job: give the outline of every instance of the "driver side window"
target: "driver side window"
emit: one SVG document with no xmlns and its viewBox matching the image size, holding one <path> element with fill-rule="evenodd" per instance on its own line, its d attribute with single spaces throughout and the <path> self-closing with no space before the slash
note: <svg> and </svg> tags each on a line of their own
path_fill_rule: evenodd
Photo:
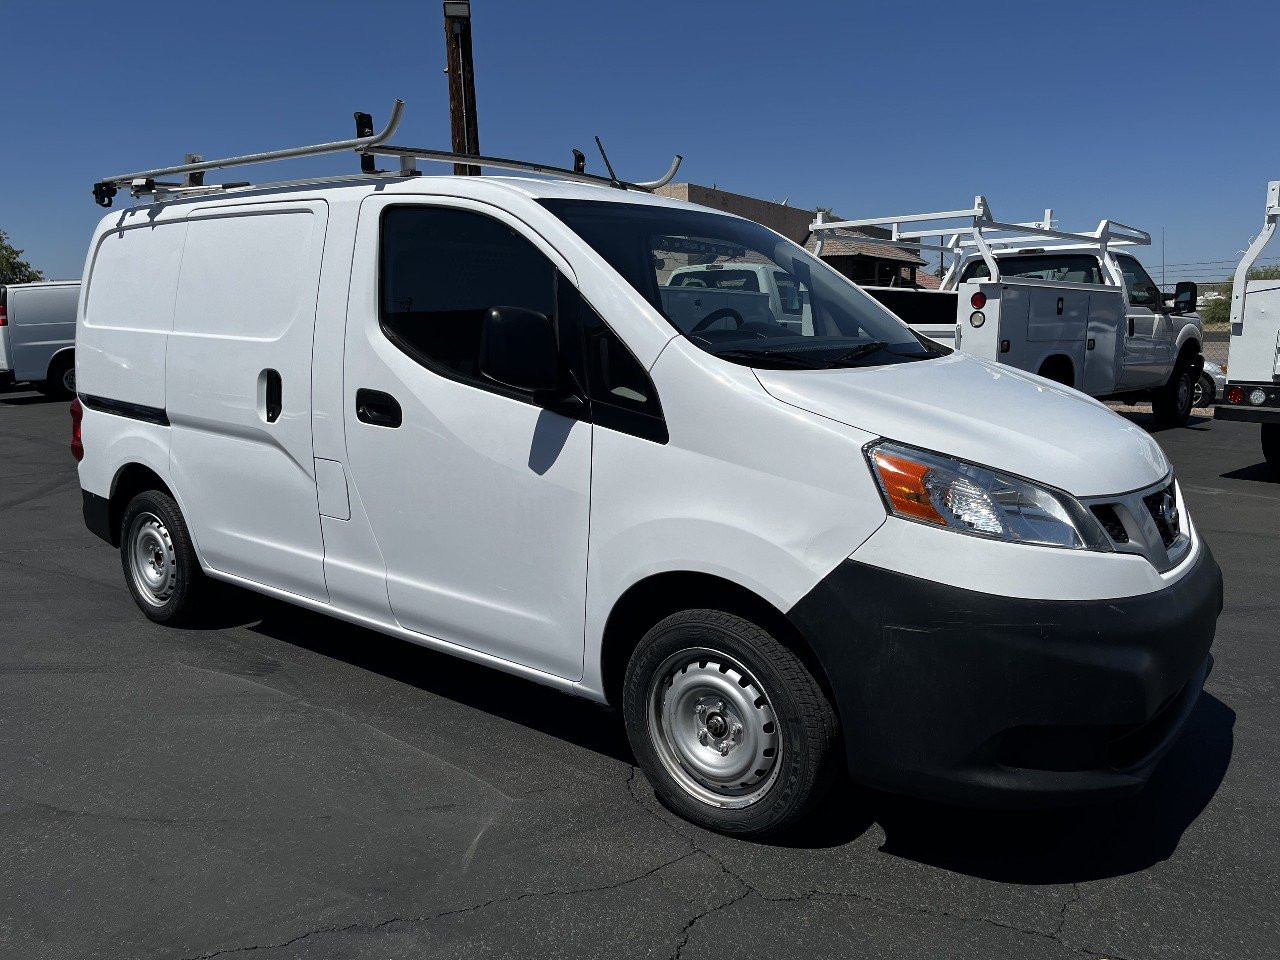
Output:
<svg viewBox="0 0 1280 960">
<path fill-rule="evenodd" d="M 1161 304 L 1161 293 L 1139 262 L 1129 255 L 1117 258 L 1124 278 L 1130 305 L 1155 309 Z"/>
</svg>

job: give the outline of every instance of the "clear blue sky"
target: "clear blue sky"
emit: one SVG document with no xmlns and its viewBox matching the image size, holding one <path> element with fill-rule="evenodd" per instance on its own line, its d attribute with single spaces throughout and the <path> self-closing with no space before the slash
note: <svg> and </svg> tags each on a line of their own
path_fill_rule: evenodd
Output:
<svg viewBox="0 0 1280 960">
<path fill-rule="evenodd" d="M 853 217 L 966 206 L 982 192 L 1002 219 L 1032 219 L 1051 205 L 1064 228 L 1090 228 L 1105 215 L 1151 230 L 1156 244 L 1142 255 L 1158 275 L 1163 227 L 1169 264 L 1234 259 L 1261 222 L 1266 180 L 1280 177 L 1280 138 L 1273 79 L 1280 11 L 1275 3 L 1077 2 L 666 2 L 473 0 L 480 139 L 484 152 L 568 164 L 571 146 L 587 150 L 600 133 L 621 177 L 657 177 L 676 151 L 687 157 L 680 178 L 807 207 L 823 204 Z M 6 117 L 0 152 L 0 227 L 50 277 L 79 276 L 90 230 L 101 213 L 88 192 L 97 177 L 179 161 L 186 150 L 216 157 L 349 136 L 354 109 L 368 110 L 380 124 L 397 95 L 409 105 L 398 142 L 449 146 L 440 2 L 241 2 L 111 5 L 0 0 L 0 84 Z M 271 172 L 270 179 L 354 170 L 355 156 L 308 159 Z M 259 167 L 226 179 L 262 177 L 271 169 Z"/>
</svg>

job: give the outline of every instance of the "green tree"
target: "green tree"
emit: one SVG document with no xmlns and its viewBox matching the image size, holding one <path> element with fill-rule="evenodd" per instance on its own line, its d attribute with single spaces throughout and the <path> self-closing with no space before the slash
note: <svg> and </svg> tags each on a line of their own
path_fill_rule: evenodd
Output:
<svg viewBox="0 0 1280 960">
<path fill-rule="evenodd" d="M 0 230 L 0 283 L 24 283 L 38 281 L 43 279 L 43 273 L 22 258 L 23 251 L 12 246 L 5 231 Z"/>
<path fill-rule="evenodd" d="M 1209 301 L 1198 312 L 1203 322 L 1207 325 L 1216 324 L 1221 325 L 1229 322 L 1233 279 L 1229 278 L 1220 284 L 1213 285 L 1222 292 L 1223 296 Z M 1261 267 L 1253 267 L 1248 273 L 1248 280 L 1273 280 L 1280 279 L 1280 264 Z"/>
</svg>

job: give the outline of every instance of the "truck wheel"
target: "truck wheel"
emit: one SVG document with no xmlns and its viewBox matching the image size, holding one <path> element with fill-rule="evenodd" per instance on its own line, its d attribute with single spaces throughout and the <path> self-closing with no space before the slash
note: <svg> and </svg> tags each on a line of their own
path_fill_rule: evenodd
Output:
<svg viewBox="0 0 1280 960">
<path fill-rule="evenodd" d="M 1280 423 L 1263 423 L 1261 427 L 1261 444 L 1265 460 L 1276 474 L 1280 476 Z"/>
<path fill-rule="evenodd" d="M 135 601 L 144 614 L 155 623 L 174 625 L 194 620 L 209 586 L 197 559 L 189 532 L 177 503 L 167 494 L 153 490 L 138 494 L 127 506 L 121 523 L 120 554 L 126 582 Z"/>
<path fill-rule="evenodd" d="M 624 682 L 623 711 L 629 739 L 640 766 L 662 802 L 683 817 L 706 828 L 730 834 L 757 836 L 779 831 L 799 820 L 823 794 L 830 780 L 838 733 L 837 717 L 821 686 L 796 655 L 772 636 L 749 621 L 727 613 L 706 609 L 685 611 L 667 617 L 645 635 L 631 657 Z"/>
<path fill-rule="evenodd" d="M 47 396 L 60 399 L 69 399 L 75 396 L 76 390 L 74 356 L 60 356 L 51 363 L 47 375 L 47 379 L 37 384 L 37 390 Z"/>
<path fill-rule="evenodd" d="M 1193 407 L 1195 387 L 1195 373 L 1191 355 L 1184 355 L 1178 361 L 1168 383 L 1152 395 L 1152 410 L 1157 424 L 1162 427 L 1185 426 L 1190 418 Z"/>
</svg>

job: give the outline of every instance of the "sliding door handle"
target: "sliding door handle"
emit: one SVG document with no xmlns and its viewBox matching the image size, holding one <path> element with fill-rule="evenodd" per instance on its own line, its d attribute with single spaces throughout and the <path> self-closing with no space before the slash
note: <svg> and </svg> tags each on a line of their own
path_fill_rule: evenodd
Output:
<svg viewBox="0 0 1280 960">
<path fill-rule="evenodd" d="M 362 422 L 377 426 L 389 428 L 398 428 L 402 423 L 402 411 L 397 399 L 386 393 L 361 387 L 356 393 L 356 416 Z"/>
</svg>

